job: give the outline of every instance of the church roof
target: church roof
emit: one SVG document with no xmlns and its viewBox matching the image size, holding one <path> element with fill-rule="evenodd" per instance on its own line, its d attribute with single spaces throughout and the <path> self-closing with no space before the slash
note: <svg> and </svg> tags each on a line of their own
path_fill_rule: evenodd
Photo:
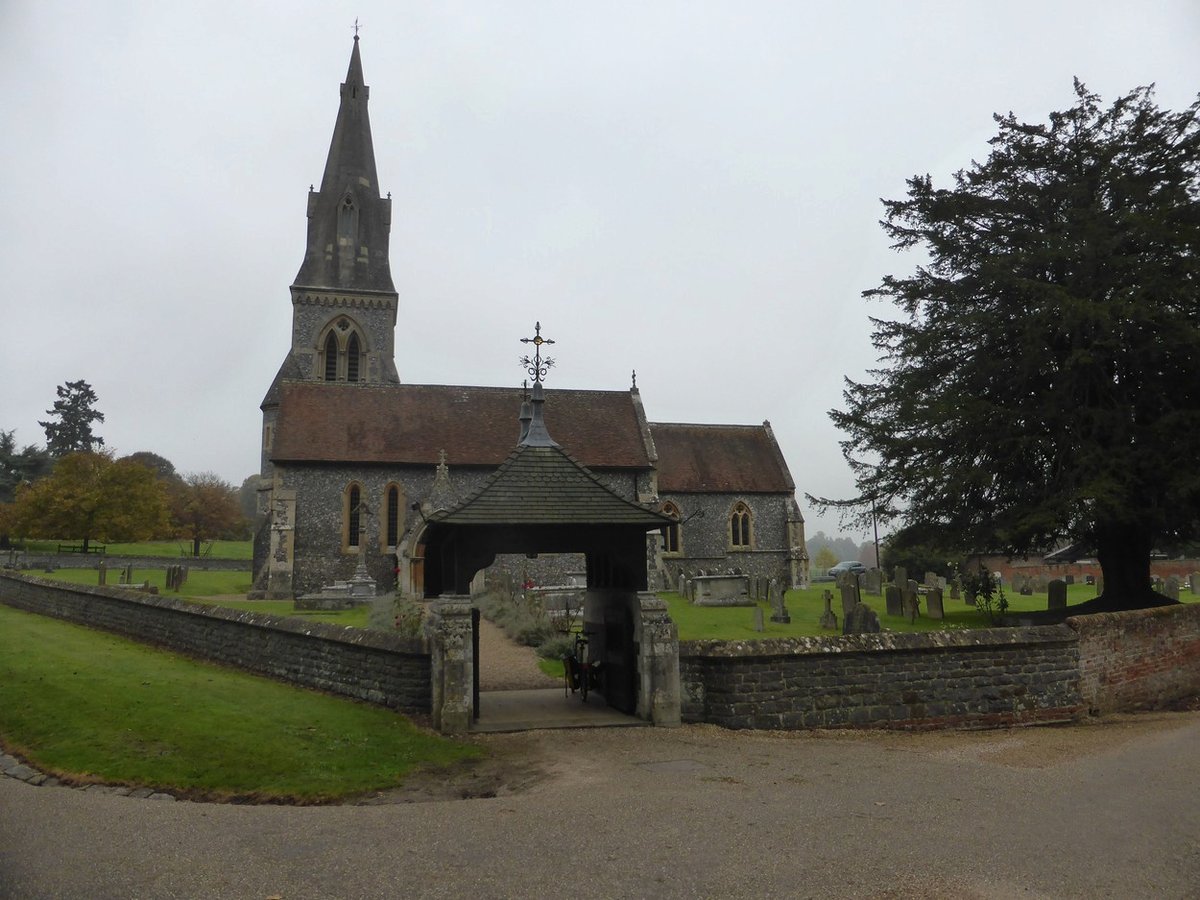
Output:
<svg viewBox="0 0 1200 900">
<path fill-rule="evenodd" d="M 644 526 L 648 529 L 667 524 L 671 519 L 646 507 L 624 499 L 608 488 L 560 447 L 536 444 L 519 446 L 479 490 L 452 510 L 439 512 L 430 517 L 430 521 L 453 525 L 485 526 L 490 525 L 623 525 Z"/>
<path fill-rule="evenodd" d="M 661 493 L 792 493 L 795 485 L 768 422 L 758 426 L 650 423 L 649 427 L 658 453 L 658 488 Z"/>
<path fill-rule="evenodd" d="M 518 411 L 522 397 L 521 389 L 454 385 L 356 384 L 314 382 L 282 382 L 278 387 L 279 406 L 271 457 L 276 462 L 348 462 L 374 464 L 438 464 L 440 451 L 445 449 L 449 466 L 498 466 L 505 461 L 519 440 Z M 589 468 L 646 469 L 651 466 L 632 394 L 626 391 L 546 390 L 547 420 L 558 443 L 576 451 Z"/>
</svg>

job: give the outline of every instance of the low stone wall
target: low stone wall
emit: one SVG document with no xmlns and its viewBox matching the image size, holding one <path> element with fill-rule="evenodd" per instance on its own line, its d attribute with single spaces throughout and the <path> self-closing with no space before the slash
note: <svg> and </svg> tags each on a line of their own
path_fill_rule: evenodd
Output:
<svg viewBox="0 0 1200 900">
<path fill-rule="evenodd" d="M 430 653 L 424 641 L 397 637 L 386 633 L 192 604 L 176 599 L 145 594 L 127 588 L 78 586 L 0 571 L 0 602 L 9 606 L 102 629 L 192 655 L 287 681 L 410 713 L 427 713 L 430 709 Z"/>
<path fill-rule="evenodd" d="M 1090 711 L 1101 713 L 1166 708 L 1183 701 L 1200 697 L 1200 604 L 1186 604 L 1137 611 L 1074 617 L 1066 621 L 1078 637 L 1082 699 Z"/>
<path fill-rule="evenodd" d="M 683 721 L 707 722 L 731 728 L 778 729 L 865 727 L 916 729 L 951 727 L 988 727 L 1073 719 L 1086 710 L 1079 691 L 1079 660 L 1076 633 L 1065 626 L 903 634 L 887 633 L 755 641 L 695 641 L 679 643 Z"/>
</svg>

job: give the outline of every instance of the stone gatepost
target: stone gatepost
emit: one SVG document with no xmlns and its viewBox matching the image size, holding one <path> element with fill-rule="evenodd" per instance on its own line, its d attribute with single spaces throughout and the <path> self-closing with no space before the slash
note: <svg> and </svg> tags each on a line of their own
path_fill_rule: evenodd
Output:
<svg viewBox="0 0 1200 900">
<path fill-rule="evenodd" d="M 656 726 L 677 726 L 681 724 L 681 702 L 678 631 L 675 624 L 668 615 L 666 603 L 653 593 L 639 592 L 636 597 L 639 612 L 635 634 L 639 649 L 638 670 L 641 679 L 636 712 L 638 717 L 650 721 Z"/>
<path fill-rule="evenodd" d="M 464 733 L 469 730 L 472 718 L 473 665 L 471 601 L 469 596 L 450 595 L 438 598 L 431 602 L 424 629 L 431 651 L 431 712 L 434 728 L 443 733 Z"/>
</svg>

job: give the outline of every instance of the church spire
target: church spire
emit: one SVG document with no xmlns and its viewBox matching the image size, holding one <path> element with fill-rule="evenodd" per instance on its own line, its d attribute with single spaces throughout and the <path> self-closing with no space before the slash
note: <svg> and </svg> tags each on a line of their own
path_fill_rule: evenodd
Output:
<svg viewBox="0 0 1200 900">
<path fill-rule="evenodd" d="M 304 260 L 294 286 L 374 291 L 394 293 L 388 254 L 392 201 L 380 197 L 368 110 L 369 89 L 364 80 L 358 35 L 356 33 L 345 81 L 340 87 L 340 104 L 319 192 L 310 190 L 308 202 L 308 243 Z"/>
</svg>

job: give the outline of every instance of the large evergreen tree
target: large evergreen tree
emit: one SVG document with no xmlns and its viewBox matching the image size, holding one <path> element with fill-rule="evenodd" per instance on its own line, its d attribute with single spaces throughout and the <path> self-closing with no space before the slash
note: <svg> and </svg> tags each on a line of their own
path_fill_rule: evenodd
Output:
<svg viewBox="0 0 1200 900">
<path fill-rule="evenodd" d="M 919 250 L 927 257 L 909 276 L 888 276 L 865 296 L 894 301 L 903 316 L 872 319 L 881 366 L 863 383 L 847 381 L 846 408 L 830 415 L 848 435 L 842 448 L 855 473 L 859 496 L 849 500 L 866 523 L 874 505 L 883 518 L 897 518 L 950 546 L 1018 555 L 1043 551 L 1059 540 L 1079 541 L 1094 549 L 1104 574 L 1104 592 L 1093 608 L 1131 608 L 1164 602 L 1149 586 L 1150 550 L 1200 535 L 1200 262 L 1200 100 L 1178 113 L 1158 109 L 1151 88 L 1138 88 L 1106 107 L 1077 80 L 1073 108 L 1050 114 L 1048 124 L 1028 124 L 1000 115 L 989 157 L 955 174 L 952 188 L 935 188 L 929 175 L 910 178 L 906 199 L 885 202 L 883 226 L 897 250 Z"/>
<path fill-rule="evenodd" d="M 58 398 L 47 412 L 52 418 L 46 421 L 39 421 L 47 436 L 47 448 L 52 456 L 56 458 L 75 452 L 90 452 L 99 450 L 104 444 L 104 439 L 93 434 L 92 422 L 104 422 L 104 414 L 94 409 L 98 398 L 90 383 L 81 381 L 69 382 L 56 388 Z"/>
</svg>

